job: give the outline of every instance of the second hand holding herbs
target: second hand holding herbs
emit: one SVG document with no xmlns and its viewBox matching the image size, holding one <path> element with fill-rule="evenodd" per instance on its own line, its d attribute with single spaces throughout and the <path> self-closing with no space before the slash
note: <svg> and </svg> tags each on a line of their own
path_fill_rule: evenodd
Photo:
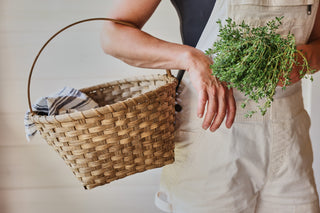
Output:
<svg viewBox="0 0 320 213">
<path fill-rule="evenodd" d="M 268 22 L 265 26 L 251 27 L 244 22 L 238 25 L 229 17 L 226 21 L 226 25 L 222 26 L 221 19 L 217 22 L 220 28 L 219 40 L 214 43 L 212 48 L 209 48 L 205 53 L 213 58 L 214 62 L 211 66 L 212 74 L 222 82 L 226 82 L 229 88 L 233 87 L 244 93 L 247 98 L 240 107 L 245 108 L 248 101 L 252 100 L 258 103 L 260 100 L 265 99 L 264 103 L 257 106 L 263 116 L 271 105 L 279 79 L 284 89 L 290 84 L 290 76 L 293 66 L 299 66 L 301 79 L 306 74 L 310 74 L 315 71 L 311 69 L 305 57 L 302 52 L 296 49 L 294 35 L 290 33 L 284 37 L 275 32 L 281 24 L 282 17 L 274 19 Z M 246 117 L 251 117 L 257 110 L 247 112 Z M 297 56 L 302 57 L 302 63 L 297 62 Z"/>
</svg>

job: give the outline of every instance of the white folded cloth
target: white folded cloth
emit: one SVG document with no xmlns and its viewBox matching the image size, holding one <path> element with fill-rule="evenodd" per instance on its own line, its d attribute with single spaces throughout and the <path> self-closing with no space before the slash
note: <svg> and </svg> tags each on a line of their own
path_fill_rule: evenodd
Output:
<svg viewBox="0 0 320 213">
<path fill-rule="evenodd" d="M 78 90 L 73 88 L 68 87 L 64 87 L 63 89 L 56 93 L 48 96 L 47 97 L 43 97 L 37 100 L 35 104 L 32 105 L 32 110 L 36 113 L 40 115 L 56 115 L 74 112 L 77 111 L 83 111 L 100 106 L 93 100 L 85 94 Z M 24 120 L 26 137 L 29 142 L 36 133 L 37 133 L 37 129 L 34 123 L 30 119 L 30 114 L 29 110 L 25 115 Z"/>
</svg>

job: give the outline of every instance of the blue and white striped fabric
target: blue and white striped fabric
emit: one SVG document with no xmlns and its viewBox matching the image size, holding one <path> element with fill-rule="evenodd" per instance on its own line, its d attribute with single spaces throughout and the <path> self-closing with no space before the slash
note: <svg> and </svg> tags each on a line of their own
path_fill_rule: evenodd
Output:
<svg viewBox="0 0 320 213">
<path fill-rule="evenodd" d="M 34 112 L 40 115 L 55 115 L 69 113 L 77 111 L 82 111 L 98 107 L 97 103 L 85 94 L 73 88 L 68 87 L 64 87 L 62 90 L 57 93 L 51 95 L 47 97 L 40 98 L 32 107 Z M 34 123 L 30 119 L 30 112 L 28 111 L 25 115 L 24 121 L 27 140 L 30 141 L 35 134 L 37 133 L 37 129 Z"/>
</svg>

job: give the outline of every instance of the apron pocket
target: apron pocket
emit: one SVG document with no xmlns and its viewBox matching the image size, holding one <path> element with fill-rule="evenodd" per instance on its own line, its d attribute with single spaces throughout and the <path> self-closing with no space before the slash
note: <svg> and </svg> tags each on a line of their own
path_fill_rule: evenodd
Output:
<svg viewBox="0 0 320 213">
<path fill-rule="evenodd" d="M 265 6 L 292 6 L 309 5 L 313 5 L 315 2 L 315 0 L 237 0 L 232 2 L 234 3 L 232 4 L 247 4 Z"/>
<path fill-rule="evenodd" d="M 240 23 L 244 20 L 248 24 L 253 27 L 266 25 L 267 22 L 274 19 L 275 17 L 279 17 L 284 16 L 282 20 L 282 24 L 278 29 L 277 33 L 284 35 L 286 35 L 290 32 L 295 35 L 297 45 L 307 43 L 309 37 L 312 30 L 317 8 L 316 0 L 229 0 L 228 14 L 230 18 L 231 18 L 238 23 Z"/>
</svg>

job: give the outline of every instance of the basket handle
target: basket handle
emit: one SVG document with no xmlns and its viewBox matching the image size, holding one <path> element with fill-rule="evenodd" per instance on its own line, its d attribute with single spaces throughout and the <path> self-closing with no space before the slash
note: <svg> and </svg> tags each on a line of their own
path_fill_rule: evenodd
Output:
<svg viewBox="0 0 320 213">
<path fill-rule="evenodd" d="M 123 21 L 118 20 L 109 18 L 88 18 L 90 19 L 86 19 L 75 22 L 61 29 L 48 39 L 46 42 L 41 48 L 36 56 L 34 60 L 31 68 L 29 73 L 27 89 L 27 93 L 29 109 L 31 114 L 34 114 L 31 103 L 30 92 L 31 79 L 34 68 L 37 61 L 40 55 L 44 49 L 48 44 L 54 38 L 59 34 L 69 28 L 75 25 L 85 22 L 101 20 L 105 21 L 109 21 L 138 29 L 138 27 L 134 24 L 129 22 Z M 171 71 L 168 69 L 167 68 L 166 72 L 168 76 L 172 77 Z"/>
</svg>

